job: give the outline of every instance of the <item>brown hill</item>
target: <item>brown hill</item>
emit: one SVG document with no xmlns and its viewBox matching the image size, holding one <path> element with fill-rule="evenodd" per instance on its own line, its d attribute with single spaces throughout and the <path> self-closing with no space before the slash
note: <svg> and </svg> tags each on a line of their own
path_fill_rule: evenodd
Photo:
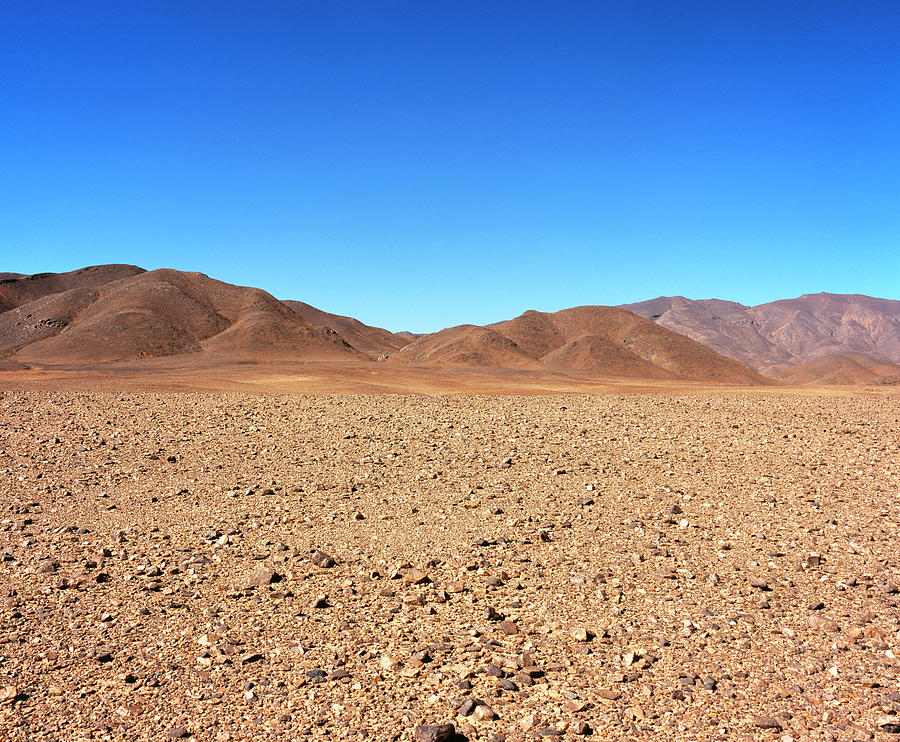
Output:
<svg viewBox="0 0 900 742">
<path fill-rule="evenodd" d="M 824 356 L 799 366 L 788 368 L 780 374 L 780 378 L 789 383 L 801 385 L 816 384 L 858 384 L 883 383 L 900 377 L 900 364 L 877 359 L 867 355 L 855 353 L 843 353 Z"/>
<path fill-rule="evenodd" d="M 432 364 L 437 363 L 460 364 L 512 368 L 543 367 L 556 370 L 573 370 L 642 378 L 680 379 L 756 384 L 765 382 L 756 372 L 733 360 L 725 358 L 696 342 L 625 310 L 614 307 L 590 306 L 569 309 L 550 314 L 530 310 L 515 319 L 484 327 L 466 325 L 442 331 L 417 340 L 399 351 L 391 360 L 395 362 Z"/>
<path fill-rule="evenodd" d="M 354 318 L 325 312 L 303 302 L 294 300 L 283 300 L 282 303 L 289 307 L 308 323 L 315 326 L 322 326 L 332 329 L 353 347 L 373 359 L 395 352 L 414 339 L 407 334 L 396 334 L 384 329 L 367 325 Z"/>
<path fill-rule="evenodd" d="M 407 345 L 390 358 L 390 362 L 413 364 L 446 364 L 466 366 L 505 368 L 540 368 L 541 364 L 536 358 L 523 351 L 515 342 L 491 328 L 469 325 L 461 325 L 423 336 Z"/>
<path fill-rule="evenodd" d="M 260 289 L 233 286 L 199 274 L 164 269 L 132 275 L 94 289 L 72 289 L 45 297 L 0 314 L 0 348 L 18 362 L 46 364 L 91 363 L 202 352 L 231 359 L 262 360 L 285 357 L 299 360 L 356 359 L 363 357 L 331 330 L 312 326 L 279 301 Z"/>
<path fill-rule="evenodd" d="M 0 313 L 50 295 L 81 288 L 96 289 L 117 280 L 142 273 L 144 269 L 131 265 L 122 265 L 112 264 L 86 267 L 74 271 L 62 273 L 41 273 L 24 276 L 16 274 L 4 274 L 0 281 Z"/>
<path fill-rule="evenodd" d="M 674 331 L 692 338 L 727 356 L 744 362 L 763 373 L 773 375 L 820 358 L 837 354 L 858 353 L 893 362 L 900 362 L 900 301 L 881 299 L 860 295 L 841 295 L 821 293 L 751 307 L 720 300 L 690 300 L 683 297 L 663 297 L 623 307 Z"/>
</svg>

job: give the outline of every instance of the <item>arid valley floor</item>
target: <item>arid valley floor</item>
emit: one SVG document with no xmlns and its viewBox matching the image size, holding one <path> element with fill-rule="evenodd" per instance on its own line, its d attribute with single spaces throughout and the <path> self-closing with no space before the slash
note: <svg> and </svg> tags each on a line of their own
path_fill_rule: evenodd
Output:
<svg viewBox="0 0 900 742">
<path fill-rule="evenodd" d="M 895 740 L 900 729 L 900 499 L 900 397 L 894 392 L 809 393 L 781 389 L 645 394 L 510 396 L 327 396 L 27 390 L 6 388 L 0 399 L 0 740 L 159 740 L 448 739 L 445 723 L 469 740 L 594 739 Z"/>
</svg>

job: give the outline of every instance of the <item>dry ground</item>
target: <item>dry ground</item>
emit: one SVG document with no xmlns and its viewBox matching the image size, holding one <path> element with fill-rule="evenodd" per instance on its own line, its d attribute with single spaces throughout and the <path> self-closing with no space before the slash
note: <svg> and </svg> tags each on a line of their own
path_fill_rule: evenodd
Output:
<svg viewBox="0 0 900 742">
<path fill-rule="evenodd" d="M 900 518 L 900 398 L 896 395 L 822 395 L 779 392 L 476 397 L 348 396 L 63 392 L 8 389 L 0 394 L 0 740 L 154 739 L 191 738 L 198 740 L 413 739 L 418 725 L 450 722 L 469 740 L 592 739 L 896 739 L 900 728 L 900 603 L 897 535 Z"/>
</svg>

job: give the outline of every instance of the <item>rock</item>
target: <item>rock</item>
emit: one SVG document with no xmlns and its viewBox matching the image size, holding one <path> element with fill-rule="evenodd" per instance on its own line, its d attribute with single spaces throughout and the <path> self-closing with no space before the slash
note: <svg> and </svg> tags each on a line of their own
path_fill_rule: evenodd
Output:
<svg viewBox="0 0 900 742">
<path fill-rule="evenodd" d="M 317 549 L 312 552 L 310 557 L 311 561 L 316 565 L 323 568 L 329 568 L 335 566 L 336 562 L 331 556 Z"/>
<path fill-rule="evenodd" d="M 506 619 L 501 621 L 499 625 L 501 630 L 507 635 L 513 635 L 518 633 L 518 627 L 516 623 L 511 620 Z"/>
<path fill-rule="evenodd" d="M 471 715 L 478 706 L 478 702 L 474 699 L 468 698 L 461 704 L 457 711 L 457 716 L 467 716 Z"/>
<path fill-rule="evenodd" d="M 817 615 L 813 615 L 809 617 L 808 623 L 811 629 L 821 631 L 827 633 L 836 633 L 840 631 L 839 625 L 833 620 Z"/>
<path fill-rule="evenodd" d="M 753 587 L 764 591 L 768 591 L 769 587 L 768 582 L 764 579 L 760 577 L 751 577 L 749 580 L 749 584 Z"/>
<path fill-rule="evenodd" d="M 754 725 L 759 728 L 766 729 L 779 730 L 782 728 L 780 722 L 772 716 L 757 716 L 754 720 Z"/>
<path fill-rule="evenodd" d="M 572 635 L 575 640 L 581 642 L 587 642 L 591 640 L 594 635 L 590 631 L 583 627 L 577 627 L 572 631 Z"/>
<path fill-rule="evenodd" d="M 449 724 L 431 725 L 420 725 L 415 728 L 415 738 L 416 742 L 453 742 L 457 736 L 455 726 L 448 723 Z"/>
<path fill-rule="evenodd" d="M 250 588 L 260 587 L 275 583 L 280 580 L 280 576 L 270 567 L 261 564 L 256 567 L 245 583 L 245 587 Z"/>
<path fill-rule="evenodd" d="M 489 721 L 495 719 L 496 715 L 493 709 L 489 706 L 485 704 L 478 704 L 474 710 L 473 714 L 477 720 Z"/>
<path fill-rule="evenodd" d="M 409 568 L 403 574 L 403 578 L 407 583 L 417 585 L 425 584 L 430 582 L 428 575 L 424 572 L 415 568 Z"/>
<path fill-rule="evenodd" d="M 179 727 L 173 727 L 167 731 L 167 737 L 171 739 L 181 739 L 186 738 L 190 736 L 189 732 L 185 728 Z"/>
<path fill-rule="evenodd" d="M 494 608 L 488 605 L 484 610 L 484 616 L 485 620 L 492 621 L 502 621 L 504 618 L 504 616 Z"/>
<path fill-rule="evenodd" d="M 18 696 L 19 692 L 17 687 L 11 685 L 3 688 L 0 692 L 0 706 L 13 704 Z"/>
<path fill-rule="evenodd" d="M 400 666 L 400 662 L 392 656 L 387 654 L 385 654 L 380 657 L 379 664 L 381 668 L 387 671 L 394 671 Z"/>
<path fill-rule="evenodd" d="M 889 716 L 884 716 L 880 717 L 876 720 L 876 724 L 880 730 L 888 734 L 900 734 L 900 716 L 891 715 Z"/>
</svg>

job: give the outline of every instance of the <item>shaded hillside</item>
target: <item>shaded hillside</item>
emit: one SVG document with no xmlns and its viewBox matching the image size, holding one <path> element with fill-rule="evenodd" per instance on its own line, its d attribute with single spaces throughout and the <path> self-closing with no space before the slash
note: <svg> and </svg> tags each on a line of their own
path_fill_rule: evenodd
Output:
<svg viewBox="0 0 900 742">
<path fill-rule="evenodd" d="M 0 348 L 20 362 L 45 364 L 92 363 L 202 352 L 236 359 L 259 360 L 288 357 L 303 360 L 361 358 L 360 354 L 329 329 L 312 326 L 272 296 L 258 289 L 234 286 L 199 274 L 163 269 L 139 274 L 108 283 L 98 289 L 74 289 L 55 294 L 0 314 Z"/>
<path fill-rule="evenodd" d="M 81 288 L 96 289 L 117 280 L 143 273 L 144 269 L 131 265 L 113 264 L 107 265 L 91 266 L 64 273 L 41 273 L 25 276 L 14 274 L 4 274 L 0 281 L 0 313 L 47 296 Z"/>
<path fill-rule="evenodd" d="M 290 308 L 311 325 L 327 327 L 335 331 L 353 347 L 372 358 L 393 353 L 409 343 L 413 338 L 406 334 L 396 334 L 384 329 L 367 325 L 354 318 L 325 312 L 301 301 L 284 300 L 281 302 Z"/>
<path fill-rule="evenodd" d="M 755 384 L 765 382 L 756 372 L 733 360 L 725 358 L 698 343 L 620 308 L 595 306 L 573 308 L 550 314 L 531 310 L 514 319 L 485 327 L 461 326 L 420 338 L 400 351 L 391 360 L 395 362 L 469 364 L 502 368 L 542 367 L 560 370 L 590 371 L 604 374 L 644 378 L 683 379 Z"/>
<path fill-rule="evenodd" d="M 467 366 L 505 368 L 538 368 L 542 365 L 537 359 L 522 350 L 515 342 L 491 328 L 469 325 L 461 325 L 423 336 L 407 345 L 391 357 L 390 361 L 396 363 L 421 364 L 447 364 Z"/>
</svg>

